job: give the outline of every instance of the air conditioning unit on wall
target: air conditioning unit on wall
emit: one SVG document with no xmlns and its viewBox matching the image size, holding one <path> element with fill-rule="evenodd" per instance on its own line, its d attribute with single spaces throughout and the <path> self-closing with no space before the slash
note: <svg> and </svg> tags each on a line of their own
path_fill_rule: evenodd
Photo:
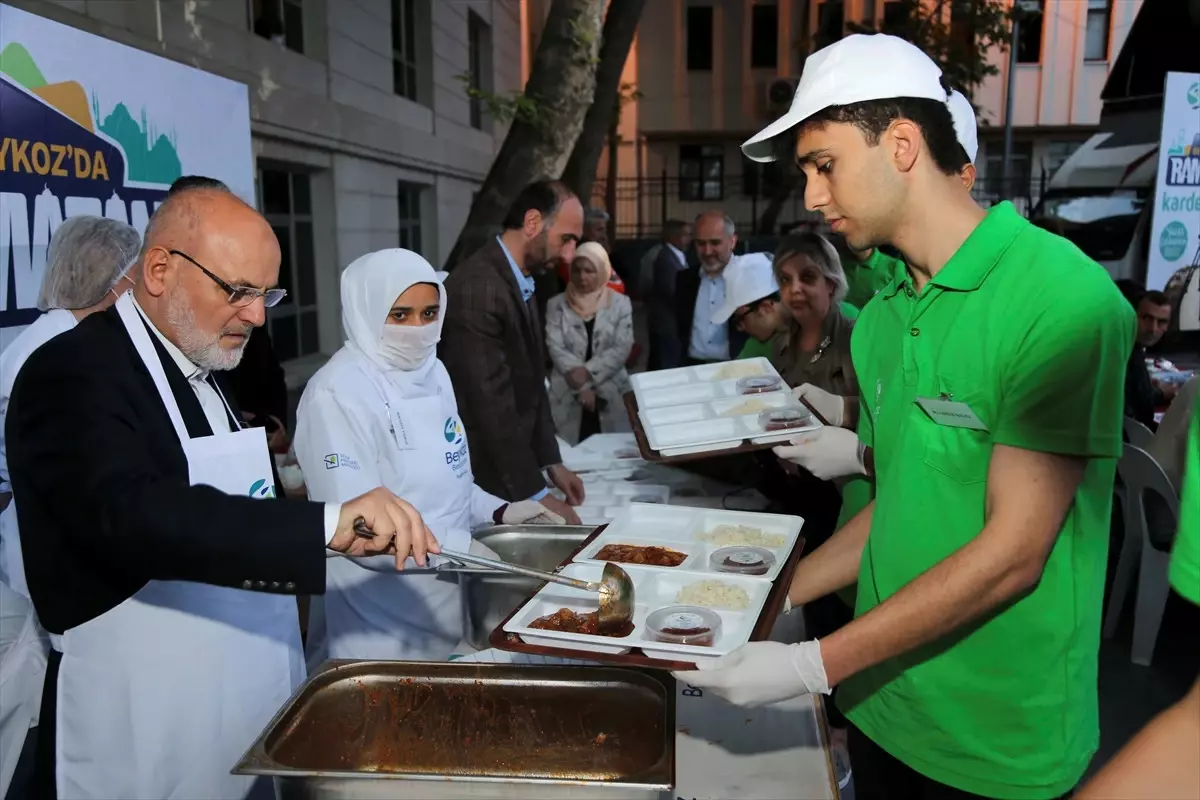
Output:
<svg viewBox="0 0 1200 800">
<path fill-rule="evenodd" d="M 766 83 L 764 94 L 764 116 L 771 117 L 778 117 L 790 107 L 799 79 L 795 77 L 785 77 L 783 78 L 773 78 Z"/>
</svg>

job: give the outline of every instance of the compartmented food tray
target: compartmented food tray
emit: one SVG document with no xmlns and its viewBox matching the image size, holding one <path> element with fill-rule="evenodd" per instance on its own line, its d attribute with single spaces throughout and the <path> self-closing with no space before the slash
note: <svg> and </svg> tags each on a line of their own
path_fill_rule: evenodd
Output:
<svg viewBox="0 0 1200 800">
<path fill-rule="evenodd" d="M 677 451 L 692 452 L 703 446 L 724 444 L 729 447 L 736 447 L 746 440 L 764 444 L 785 441 L 800 433 L 820 427 L 820 422 L 788 391 L 734 397 L 708 402 L 644 409 L 638 412 L 650 447 L 667 455 Z M 765 411 L 794 411 L 799 423 L 783 429 L 769 430 L 760 418 Z"/>
<path fill-rule="evenodd" d="M 824 422 L 807 404 L 795 399 L 768 359 L 762 357 L 637 374 L 630 378 L 634 389 L 625 400 L 637 443 L 644 459 L 651 461 L 685 460 L 706 454 L 748 451 L 764 449 L 821 426 Z M 790 410 L 794 419 L 784 427 L 762 415 Z"/>
<path fill-rule="evenodd" d="M 621 637 L 562 632 L 531 627 L 531 623 L 565 609 L 578 614 L 589 614 L 598 610 L 598 594 L 555 584 L 547 584 L 505 624 L 504 631 L 518 634 L 528 643 L 568 649 L 623 655 L 636 648 L 652 658 L 690 660 L 715 658 L 728 653 L 748 641 L 771 587 L 770 582 L 736 575 L 708 576 L 685 572 L 676 573 L 622 564 L 634 584 L 635 602 L 632 631 Z M 744 594 L 745 607 L 739 609 L 707 606 L 720 619 L 711 645 L 690 645 L 659 641 L 646 619 L 655 612 L 669 607 L 701 605 L 680 599 L 682 590 L 713 580 Z M 588 581 L 600 580 L 603 565 L 576 563 L 563 568 L 560 574 Z M 685 611 L 675 617 L 684 618 Z"/>
<path fill-rule="evenodd" d="M 635 599 L 632 630 L 613 637 L 575 632 L 576 624 L 549 631 L 532 623 L 563 611 L 586 615 L 598 610 L 597 594 L 546 583 L 492 633 L 491 644 L 500 649 L 536 654 L 581 658 L 612 663 L 671 669 L 690 669 L 699 661 L 716 658 L 749 641 L 769 638 L 804 545 L 799 534 L 804 520 L 793 516 L 640 504 L 633 504 L 623 510 L 608 526 L 589 537 L 558 571 L 585 580 L 597 580 L 603 569 L 602 551 L 609 545 L 668 548 L 683 557 L 676 567 L 617 561 L 633 580 Z M 679 609 L 675 606 L 697 606 L 715 611 L 717 623 L 711 633 L 711 643 L 690 644 L 709 627 L 696 620 L 696 609 Z M 670 614 L 661 636 L 653 634 L 651 616 L 668 608 L 677 613 Z M 719 557 L 717 563 L 729 565 L 730 572 L 714 568 L 713 554 L 727 552 L 732 547 L 736 558 Z M 747 575 L 746 559 L 753 563 Z"/>
<path fill-rule="evenodd" d="M 778 373 L 766 357 L 749 358 L 724 362 L 638 373 L 630 376 L 632 389 L 639 399 L 646 395 L 651 405 L 641 404 L 650 407 L 663 404 L 670 406 L 671 402 L 653 403 L 654 393 L 669 390 L 663 397 L 675 396 L 669 392 L 686 391 L 692 393 L 685 396 L 683 402 L 700 399 L 694 392 L 715 392 L 710 396 L 714 398 L 724 396 L 716 393 L 728 384 L 732 395 L 732 386 L 738 379 L 768 376 L 779 377 Z"/>
<path fill-rule="evenodd" d="M 649 569 L 699 573 L 712 578 L 733 574 L 716 569 L 709 563 L 713 553 L 729 547 L 759 548 L 771 553 L 774 563 L 757 579 L 771 581 L 779 575 L 799 536 L 803 520 L 793 516 L 682 507 L 631 504 L 598 535 L 590 540 L 572 560 L 579 563 L 605 563 L 596 556 L 608 545 L 652 546 L 664 548 L 685 555 L 683 562 L 674 567 L 617 562 L 623 566 L 644 566 Z"/>
</svg>

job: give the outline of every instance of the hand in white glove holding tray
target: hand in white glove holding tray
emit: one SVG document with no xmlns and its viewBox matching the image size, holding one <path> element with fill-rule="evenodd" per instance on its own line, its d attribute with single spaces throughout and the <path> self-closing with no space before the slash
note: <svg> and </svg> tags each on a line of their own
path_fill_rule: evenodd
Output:
<svg viewBox="0 0 1200 800">
<path fill-rule="evenodd" d="M 830 694 L 819 642 L 812 640 L 790 645 L 771 641 L 749 643 L 718 659 L 697 662 L 697 671 L 673 672 L 675 678 L 690 685 L 707 689 L 736 705 L 754 707 L 778 702 L 804 694 Z"/>
</svg>

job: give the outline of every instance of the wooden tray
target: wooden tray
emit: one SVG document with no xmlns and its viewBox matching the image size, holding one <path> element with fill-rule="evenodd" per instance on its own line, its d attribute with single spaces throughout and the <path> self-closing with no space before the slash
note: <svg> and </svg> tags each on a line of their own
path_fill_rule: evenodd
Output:
<svg viewBox="0 0 1200 800">
<path fill-rule="evenodd" d="M 665 464 L 673 464 L 770 449 L 787 442 L 755 443 L 747 440 L 735 447 L 718 449 L 674 456 L 665 456 L 661 452 L 651 448 L 639 413 L 639 407 L 634 392 L 628 392 L 622 395 L 639 451 L 643 459 L 649 462 Z M 829 424 L 810 403 L 799 397 L 799 401 L 824 425 Z"/>
<path fill-rule="evenodd" d="M 496 649 L 535 655 L 580 660 L 624 666 L 673 670 L 693 670 L 697 668 L 695 663 L 647 657 L 636 647 L 628 653 L 620 655 L 528 644 L 517 634 L 505 632 L 504 628 L 514 615 L 542 589 L 541 585 L 522 602 L 494 629 L 489 638 L 489 644 Z M 783 606 L 793 575 L 804 550 L 805 538 L 799 535 L 790 555 L 775 580 L 748 641 L 762 641 L 768 639 Z M 598 527 L 558 566 L 563 567 L 605 530 L 606 525 Z"/>
</svg>

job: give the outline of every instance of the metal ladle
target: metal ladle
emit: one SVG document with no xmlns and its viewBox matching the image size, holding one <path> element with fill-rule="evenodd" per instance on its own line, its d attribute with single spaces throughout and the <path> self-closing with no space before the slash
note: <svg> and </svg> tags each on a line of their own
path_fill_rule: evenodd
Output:
<svg viewBox="0 0 1200 800">
<path fill-rule="evenodd" d="M 616 630 L 626 626 L 631 622 L 634 604 L 634 585 L 626 570 L 611 562 L 605 563 L 600 581 L 585 581 L 484 557 L 443 549 L 439 555 L 458 561 L 534 578 L 599 594 L 598 627 L 605 630 Z M 359 517 L 354 524 L 354 533 L 361 538 L 372 539 L 376 536 L 363 519 Z"/>
</svg>

